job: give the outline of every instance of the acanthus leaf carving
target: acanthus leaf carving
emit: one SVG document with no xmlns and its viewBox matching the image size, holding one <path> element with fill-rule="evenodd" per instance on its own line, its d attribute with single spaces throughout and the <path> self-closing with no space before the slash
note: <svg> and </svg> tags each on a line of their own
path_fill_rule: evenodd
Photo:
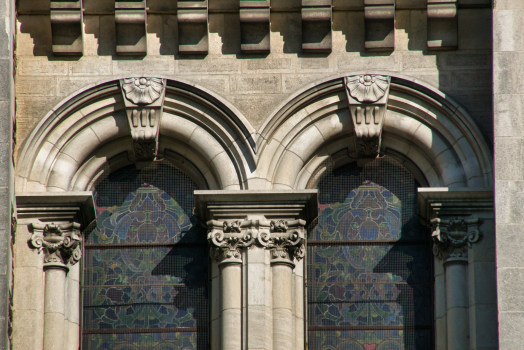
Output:
<svg viewBox="0 0 524 350">
<path fill-rule="evenodd" d="M 294 220 L 292 221 L 278 220 L 276 221 L 271 221 L 270 228 L 270 232 L 264 231 L 259 234 L 258 243 L 262 246 L 271 250 L 271 257 L 273 263 L 281 262 L 291 264 L 293 263 L 294 259 L 301 260 L 305 255 L 305 220 Z"/>
<path fill-rule="evenodd" d="M 355 147 L 358 156 L 364 158 L 373 158 L 377 157 L 380 151 L 381 137 L 385 114 L 387 106 L 387 100 L 389 92 L 390 80 L 389 76 L 376 75 L 366 74 L 346 77 L 344 83 L 345 83 L 350 113 L 352 118 L 355 135 Z"/>
<path fill-rule="evenodd" d="M 241 262 L 241 249 L 251 246 L 255 240 L 253 233 L 247 230 L 242 233 L 240 229 L 241 223 L 239 220 L 219 222 L 219 221 L 212 220 L 207 223 L 208 227 L 208 241 L 210 245 L 210 254 L 212 258 L 222 262 L 226 261 L 231 262 Z"/>
<path fill-rule="evenodd" d="M 132 138 L 133 142 L 134 160 L 138 162 L 145 161 L 151 161 L 157 158 L 158 154 L 159 128 L 161 122 L 166 85 L 166 79 L 143 77 L 134 77 L 120 80 L 121 87 Z"/>
<path fill-rule="evenodd" d="M 44 252 L 44 268 L 55 267 L 63 268 L 67 270 L 69 266 L 76 264 L 81 259 L 82 253 L 81 247 L 82 241 L 79 231 L 80 226 L 77 222 L 66 225 L 46 224 L 33 224 L 33 233 L 29 241 L 32 247 L 38 249 L 39 253 Z"/>
<path fill-rule="evenodd" d="M 451 259 L 467 260 L 468 254 L 468 249 L 473 247 L 471 246 L 480 240 L 482 236 L 478 228 L 479 224 L 479 218 L 474 218 L 466 220 L 462 219 L 444 220 L 437 218 L 431 221 L 434 226 L 432 234 L 433 244 L 433 252 L 435 256 L 444 261 Z"/>
</svg>

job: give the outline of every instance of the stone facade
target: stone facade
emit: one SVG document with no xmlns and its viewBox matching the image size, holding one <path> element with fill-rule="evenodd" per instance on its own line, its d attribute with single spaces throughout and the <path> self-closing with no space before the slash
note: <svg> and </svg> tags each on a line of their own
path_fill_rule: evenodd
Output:
<svg viewBox="0 0 524 350">
<path fill-rule="evenodd" d="M 114 170 L 128 164 L 142 166 L 160 158 L 169 160 L 194 180 L 202 190 L 195 193 L 198 216 L 208 224 L 208 240 L 212 249 L 211 349 L 306 349 L 304 297 L 304 246 L 307 241 L 306 227 L 315 219 L 317 207 L 315 186 L 326 158 L 351 159 L 363 164 L 384 154 L 399 160 L 419 181 L 419 217 L 432 231 L 435 255 L 435 350 L 520 349 L 520 334 L 524 328 L 520 311 L 519 226 L 520 136 L 518 79 L 524 72 L 519 60 L 522 3 L 518 0 L 415 0 L 249 1 L 213 0 L 191 5 L 176 1 L 152 0 L 133 2 L 94 0 L 59 2 L 35 0 L 0 0 L 0 51 L 0 112 L 1 177 L 0 211 L 5 217 L 0 232 L 0 349 L 78 349 L 80 336 L 79 259 L 76 248 L 81 247 L 81 230 L 94 219 L 92 192 L 95 181 L 108 169 Z"/>
</svg>

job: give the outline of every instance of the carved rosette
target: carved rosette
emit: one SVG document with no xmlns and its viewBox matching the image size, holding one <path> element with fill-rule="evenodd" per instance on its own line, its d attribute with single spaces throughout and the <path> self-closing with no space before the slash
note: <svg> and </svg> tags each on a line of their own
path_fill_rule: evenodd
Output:
<svg viewBox="0 0 524 350">
<path fill-rule="evenodd" d="M 133 140 L 134 155 L 133 156 L 135 161 L 151 161 L 157 158 L 158 152 L 158 146 L 159 126 L 161 122 L 166 83 L 165 79 L 145 77 L 134 77 L 120 80 L 121 87 L 132 138 Z"/>
<path fill-rule="evenodd" d="M 269 231 L 261 231 L 257 238 L 259 245 L 271 250 L 271 263 L 282 263 L 294 265 L 294 259 L 301 260 L 305 255 L 305 220 L 294 220 L 292 221 L 278 220 L 276 221 L 271 221 Z"/>
<path fill-rule="evenodd" d="M 355 134 L 355 145 L 358 157 L 366 158 L 374 158 L 379 155 L 382 129 L 386 110 L 390 84 L 390 76 L 374 75 L 368 74 L 345 77 L 345 83 L 350 113 L 353 121 Z"/>
<path fill-rule="evenodd" d="M 251 246 L 255 239 L 251 231 L 246 230 L 242 233 L 241 226 L 241 222 L 237 220 L 224 222 L 212 220 L 207 222 L 208 228 L 208 241 L 210 245 L 210 254 L 212 258 L 217 260 L 222 263 L 230 262 L 237 263 L 241 263 L 241 249 Z"/>
<path fill-rule="evenodd" d="M 442 220 L 438 218 L 431 221 L 434 226 L 432 235 L 433 243 L 433 251 L 436 256 L 445 262 L 450 261 L 455 261 L 460 260 L 467 261 L 468 253 L 468 248 L 471 248 L 473 243 L 478 242 L 482 235 L 478 228 L 480 219 L 476 218 L 465 220 L 461 219 L 449 220 Z"/>
<path fill-rule="evenodd" d="M 33 233 L 29 242 L 32 247 L 38 249 L 39 253 L 44 252 L 44 268 L 61 268 L 67 270 L 79 261 L 82 255 L 81 249 L 82 239 L 80 233 L 80 224 L 75 223 L 65 225 L 47 224 L 32 224 Z"/>
</svg>

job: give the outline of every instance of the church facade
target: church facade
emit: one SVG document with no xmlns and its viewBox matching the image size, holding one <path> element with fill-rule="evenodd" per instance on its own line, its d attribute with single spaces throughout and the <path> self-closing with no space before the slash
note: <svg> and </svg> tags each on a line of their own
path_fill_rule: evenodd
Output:
<svg viewBox="0 0 524 350">
<path fill-rule="evenodd" d="M 521 153 L 524 125 L 520 120 L 521 100 L 523 6 L 519 0 L 206 0 L 202 1 L 0 0 L 0 12 L 0 114 L 1 238 L 0 249 L 0 349 L 90 350 L 97 349 L 239 349 L 456 350 L 520 349 L 524 324 L 522 239 L 520 234 L 523 163 Z"/>
</svg>

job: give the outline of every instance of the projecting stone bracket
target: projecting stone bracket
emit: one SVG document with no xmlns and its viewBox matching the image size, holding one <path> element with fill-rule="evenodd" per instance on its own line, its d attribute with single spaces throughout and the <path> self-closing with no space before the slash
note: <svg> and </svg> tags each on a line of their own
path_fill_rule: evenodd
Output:
<svg viewBox="0 0 524 350">
<path fill-rule="evenodd" d="M 153 161 L 157 158 L 158 152 L 158 148 L 159 126 L 161 122 L 166 83 L 165 79 L 146 77 L 134 77 L 120 80 L 121 87 L 132 138 L 133 142 L 134 157 L 132 157 L 136 163 Z"/>
<path fill-rule="evenodd" d="M 358 75 L 345 77 L 345 83 L 349 107 L 354 127 L 355 137 L 355 145 L 358 157 L 373 159 L 379 155 L 381 142 L 382 129 L 387 106 L 387 102 L 390 85 L 390 77 L 379 75 Z"/>
</svg>

